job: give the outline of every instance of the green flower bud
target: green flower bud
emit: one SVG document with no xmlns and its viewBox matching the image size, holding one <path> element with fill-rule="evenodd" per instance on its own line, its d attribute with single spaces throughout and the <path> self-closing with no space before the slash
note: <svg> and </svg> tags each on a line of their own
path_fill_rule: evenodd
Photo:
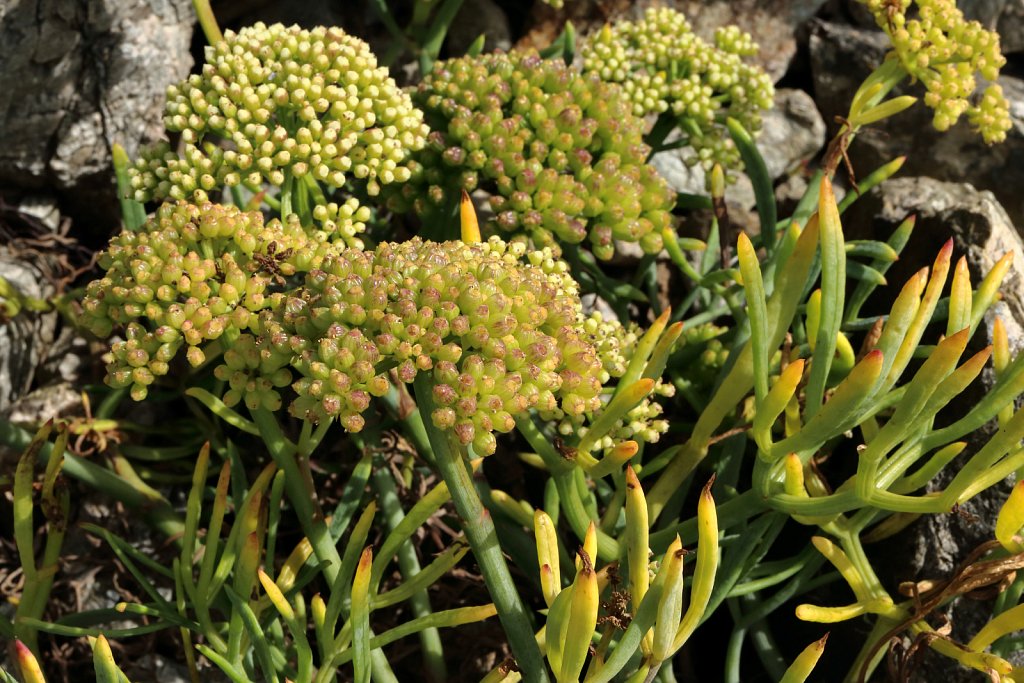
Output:
<svg viewBox="0 0 1024 683">
<path fill-rule="evenodd" d="M 513 53 L 461 58 L 438 63 L 413 94 L 413 101 L 424 109 L 434 128 L 427 147 L 416 154 L 407 186 L 384 190 L 389 205 L 397 210 L 415 209 L 426 220 L 442 220 L 447 209 L 466 187 L 487 192 L 495 217 L 485 228 L 530 238 L 536 246 L 547 246 L 557 240 L 571 244 L 582 243 L 598 220 L 600 211 L 587 210 L 596 204 L 588 200 L 602 191 L 587 181 L 601 160 L 614 157 L 621 172 L 641 174 L 649 150 L 641 142 L 645 123 L 626 109 L 618 111 L 608 106 L 623 96 L 618 88 L 595 77 L 584 77 L 559 61 L 540 59 L 535 53 Z M 607 194 L 596 205 L 601 207 L 633 201 L 647 221 L 636 225 L 658 233 L 667 225 L 674 199 L 665 182 L 653 175 L 647 184 L 628 188 L 644 196 L 638 203 L 626 196 Z M 640 230 L 629 233 L 630 241 L 640 241 Z"/>
<path fill-rule="evenodd" d="M 372 197 L 384 185 L 402 182 L 410 176 L 410 153 L 422 148 L 427 133 L 422 114 L 377 61 L 364 42 L 336 28 L 317 27 L 311 30 L 259 23 L 238 32 L 226 31 L 223 42 L 207 51 L 207 62 L 199 73 L 168 89 L 164 123 L 169 131 L 179 131 L 186 145 L 182 156 L 172 154 L 165 143 L 144 152 L 130 171 L 132 187 L 140 201 L 172 199 L 205 202 L 209 192 L 244 183 L 254 190 L 266 184 L 282 187 L 289 176 L 298 179 L 302 190 L 307 176 L 334 188 L 341 188 L 354 177 L 358 178 Z M 363 230 L 367 214 L 319 216 L 322 227 L 350 245 L 360 244 L 354 236 Z M 225 151 L 214 142 L 226 138 L 234 149 Z"/>
<path fill-rule="evenodd" d="M 685 141 L 698 153 L 696 158 L 709 170 L 717 163 L 734 168 L 741 166 L 738 152 L 720 123 L 727 117 L 735 118 L 754 134 L 761 128 L 760 113 L 772 105 L 774 90 L 770 78 L 760 68 L 742 59 L 756 54 L 758 48 L 750 36 L 734 26 L 717 29 L 713 46 L 697 37 L 682 14 L 671 8 L 649 8 L 639 22 L 619 21 L 592 36 L 581 45 L 584 73 L 596 75 L 605 81 L 621 84 L 634 113 L 640 117 L 670 110 L 686 123 L 685 130 L 696 131 Z M 603 115 L 614 114 L 607 107 Z"/>
<path fill-rule="evenodd" d="M 954 125 L 965 112 L 969 121 L 987 143 L 1002 142 L 1012 126 L 1007 103 L 998 85 L 991 85 L 983 93 L 978 104 L 973 104 L 971 99 L 977 88 L 975 72 L 988 81 L 995 81 L 1007 59 L 1000 53 L 999 34 L 985 29 L 976 21 L 966 21 L 954 0 L 906 0 L 896 3 L 885 0 L 861 0 L 875 16 L 876 23 L 886 32 L 892 43 L 896 57 L 913 80 L 919 80 L 926 87 L 925 104 L 935 110 L 933 126 L 942 132 Z M 911 12 L 911 4 L 916 5 L 916 12 Z"/>
<path fill-rule="evenodd" d="M 115 237 L 98 260 L 106 275 L 88 284 L 83 302 L 83 323 L 97 335 L 106 336 L 117 326 L 126 326 L 126 333 L 135 346 L 115 345 L 107 379 L 112 385 L 126 386 L 123 368 L 146 368 L 154 375 L 164 375 L 184 341 L 188 362 L 194 366 L 204 363 L 203 344 L 222 337 L 229 328 L 241 333 L 256 328 L 258 312 L 271 304 L 278 291 L 290 285 L 286 278 L 318 267 L 327 255 L 341 249 L 312 240 L 298 223 L 264 222 L 261 213 L 245 213 L 233 207 L 165 204 L 139 231 L 126 231 Z M 228 350 L 228 367 L 239 369 L 242 363 Z"/>
</svg>

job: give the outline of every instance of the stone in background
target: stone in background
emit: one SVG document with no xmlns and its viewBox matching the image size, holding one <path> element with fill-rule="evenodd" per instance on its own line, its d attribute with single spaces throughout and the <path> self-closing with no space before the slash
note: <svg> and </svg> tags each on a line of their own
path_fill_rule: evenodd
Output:
<svg viewBox="0 0 1024 683">
<path fill-rule="evenodd" d="M 65 213 L 75 216 L 76 231 L 102 241 L 118 223 L 119 215 L 111 169 L 110 145 L 117 141 L 133 156 L 141 145 L 163 137 L 162 109 L 167 85 L 186 76 L 192 64 L 190 49 L 194 17 L 189 0 L 28 0 L 0 3 L 0 145 L 0 194 L 10 197 L 25 191 L 43 191 L 56 197 Z"/>
</svg>

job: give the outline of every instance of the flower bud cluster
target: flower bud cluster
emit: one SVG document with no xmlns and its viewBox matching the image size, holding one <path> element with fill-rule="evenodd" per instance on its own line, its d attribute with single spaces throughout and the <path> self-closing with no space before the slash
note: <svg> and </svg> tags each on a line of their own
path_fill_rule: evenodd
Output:
<svg viewBox="0 0 1024 683">
<path fill-rule="evenodd" d="M 427 130 L 420 112 L 378 62 L 364 42 L 336 28 L 304 29 L 259 23 L 235 33 L 227 30 L 223 41 L 207 48 L 203 71 L 168 89 L 164 123 L 169 131 L 180 132 L 184 151 L 180 156 L 163 144 L 144 154 L 132 170 L 132 183 L 137 201 L 170 199 L 206 202 L 211 191 L 243 185 L 255 191 L 264 185 L 283 186 L 287 182 L 338 189 L 354 178 L 362 182 L 370 196 L 378 194 L 381 186 L 409 179 L 408 155 L 423 146 Z M 329 233 L 334 227 L 348 242 L 367 217 L 357 206 L 325 207 L 318 219 Z"/>
<path fill-rule="evenodd" d="M 601 383 L 605 390 L 603 408 L 616 389 L 618 379 L 626 373 L 629 363 L 644 332 L 635 322 L 625 326 L 615 319 L 606 320 L 599 312 L 594 312 L 581 321 L 585 340 L 594 345 L 602 365 Z M 668 421 L 661 418 L 664 409 L 655 399 L 659 397 L 672 397 L 675 392 L 674 385 L 664 382 L 659 376 L 656 380 L 653 391 L 614 425 L 594 446 L 595 451 L 609 449 L 626 440 L 635 440 L 645 443 L 656 443 L 668 429 Z M 554 421 L 558 432 L 563 435 L 576 434 L 582 438 L 588 431 L 587 424 L 593 422 L 600 414 L 601 410 L 588 413 L 585 421 L 576 416 L 567 415 L 562 411 L 556 410 L 539 414 L 543 419 Z"/>
<path fill-rule="evenodd" d="M 240 339 L 244 349 L 217 371 L 225 377 L 237 372 L 251 376 L 235 380 L 238 386 L 251 382 L 258 396 L 240 395 L 248 403 L 266 404 L 268 391 L 298 375 L 292 386 L 298 396 L 289 408 L 294 415 L 312 422 L 335 417 L 349 431 L 361 430 L 371 398 L 388 392 L 393 377 L 411 383 L 420 372 L 431 372 L 435 409 L 430 417 L 439 428 L 451 429 L 460 441 L 487 455 L 495 450 L 495 433 L 513 430 L 515 417 L 531 409 L 579 417 L 600 407 L 602 362 L 579 326 L 580 306 L 578 291 L 565 263 L 554 258 L 550 249 L 528 253 L 522 243 L 506 243 L 496 238 L 478 244 L 424 242 L 417 238 L 401 244 L 382 243 L 373 252 L 347 249 L 324 260 L 321 268 L 308 273 L 305 285 L 285 298 L 281 305 L 260 315 L 258 328 Z M 281 362 L 290 358 L 291 371 Z"/>
<path fill-rule="evenodd" d="M 258 312 L 274 304 L 287 277 L 318 267 L 329 252 L 338 251 L 325 242 L 311 239 L 296 220 L 284 224 L 276 219 L 265 225 L 259 212 L 245 212 L 233 207 L 208 204 L 201 206 L 165 203 L 140 231 L 125 231 L 113 239 L 98 261 L 106 274 L 88 285 L 83 302 L 83 323 L 98 336 L 107 337 L 117 328 L 125 328 L 125 340 L 112 344 L 106 381 L 113 387 L 132 387 L 132 397 L 141 400 L 156 377 L 168 374 L 170 362 L 184 346 L 187 360 L 195 367 L 206 361 L 202 346 L 230 331 L 247 330 L 255 323 Z"/>
<path fill-rule="evenodd" d="M 691 360 L 686 365 L 687 370 L 686 377 L 692 384 L 709 388 L 713 386 L 721 370 L 727 362 L 729 357 L 729 349 L 723 345 L 720 336 L 728 330 L 712 323 L 706 323 L 688 328 L 684 328 L 677 347 L 682 350 L 694 349 L 689 356 Z"/>
<path fill-rule="evenodd" d="M 773 105 L 774 88 L 770 78 L 761 68 L 742 59 L 756 54 L 758 47 L 750 35 L 733 26 L 716 29 L 713 44 L 709 44 L 694 34 L 684 15 L 671 8 L 648 8 L 642 20 L 616 22 L 586 40 L 581 47 L 584 73 L 596 73 L 602 80 L 622 84 L 636 114 L 642 116 L 670 111 L 684 122 L 683 129 L 694 152 L 687 160 L 691 164 L 700 163 L 708 171 L 717 163 L 730 168 L 740 167 L 739 154 L 723 125 L 727 116 L 735 118 L 754 135 L 761 127 L 761 113 Z"/>
<path fill-rule="evenodd" d="M 1002 142 L 1011 126 L 1007 102 L 1000 87 L 994 83 L 988 86 L 976 105 L 971 100 L 977 88 L 975 73 L 988 81 L 995 81 L 1006 61 L 1000 50 L 999 36 L 996 32 L 986 30 L 978 21 L 966 21 L 954 0 L 915 0 L 916 14 L 908 16 L 912 0 L 862 0 L 873 13 L 878 24 L 889 36 L 897 58 L 913 79 L 920 80 L 927 90 L 924 102 L 935 111 L 933 124 L 937 130 L 945 131 L 965 114 L 987 143 Z"/>
<path fill-rule="evenodd" d="M 639 243 L 646 253 L 657 253 L 662 247 L 662 229 L 669 224 L 674 197 L 664 180 L 645 161 L 650 149 L 642 143 L 644 121 L 633 115 L 618 86 L 602 82 L 596 75 L 582 76 L 559 60 L 544 60 L 534 53 L 513 53 L 461 58 L 438 63 L 413 94 L 414 103 L 422 107 L 433 130 L 424 149 L 416 154 L 412 180 L 388 193 L 390 206 L 399 212 L 413 209 L 426 220 L 446 220 L 462 190 L 484 189 L 489 195 L 494 218 L 489 225 L 501 233 L 529 236 L 538 247 L 587 241 L 596 257 L 608 260 L 614 253 L 616 240 Z"/>
</svg>

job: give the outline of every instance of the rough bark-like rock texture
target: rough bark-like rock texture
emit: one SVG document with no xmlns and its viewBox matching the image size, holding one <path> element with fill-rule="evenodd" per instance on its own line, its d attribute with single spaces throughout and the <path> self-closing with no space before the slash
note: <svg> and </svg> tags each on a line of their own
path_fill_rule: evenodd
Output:
<svg viewBox="0 0 1024 683">
<path fill-rule="evenodd" d="M 1024 262 L 1024 243 L 993 194 L 962 183 L 945 182 L 923 177 L 890 179 L 854 206 L 848 222 L 860 236 L 884 237 L 909 214 L 918 215 L 913 237 L 888 277 L 892 290 L 900 287 L 911 272 L 931 264 L 944 240 L 954 239 L 954 260 L 966 255 L 973 283 L 977 283 L 1004 253 L 1013 252 L 1015 264 Z M 892 589 L 900 581 L 949 578 L 968 554 L 983 542 L 993 539 L 993 524 L 1013 482 L 1007 482 L 983 492 L 964 505 L 959 513 L 927 515 L 887 542 L 888 552 L 872 552 Z M 1002 285 L 1003 299 L 989 314 L 968 351 L 968 355 L 989 343 L 995 313 L 1005 322 L 1014 353 L 1024 347 L 1024 278 L 1017 268 L 1011 269 Z M 953 637 L 960 642 L 968 641 L 991 617 L 992 602 L 961 599 L 946 611 L 953 623 Z M 978 675 L 930 651 L 911 680 L 920 682 L 969 683 L 979 680 Z M 945 487 L 970 455 L 978 451 L 996 431 L 993 424 L 970 436 L 967 451 L 937 475 L 930 488 L 936 491 Z M 960 416 L 966 408 L 981 399 L 995 379 L 988 370 L 965 393 L 955 399 L 947 412 L 950 420 Z M 926 343 L 932 342 L 940 330 L 930 330 Z"/>
<path fill-rule="evenodd" d="M 760 47 L 760 53 L 755 59 L 771 76 L 776 83 L 785 74 L 797 51 L 797 29 L 816 14 L 819 9 L 825 4 L 824 0 L 713 0 L 686 0 L 676 4 L 690 20 L 696 33 L 706 38 L 712 37 L 716 28 L 734 23 L 751 34 Z"/>
<path fill-rule="evenodd" d="M 1006 0 L 997 21 L 996 28 L 1000 35 L 1001 44 L 1005 53 L 1018 53 L 1024 51 L 1024 0 Z"/>
<path fill-rule="evenodd" d="M 908 158 L 902 171 L 903 175 L 926 175 L 940 180 L 968 182 L 980 189 L 993 191 L 1015 225 L 1024 226 L 1024 194 L 1018 189 L 1024 186 L 1024 80 L 1002 75 L 1000 82 L 1010 103 L 1013 126 L 1004 143 L 990 146 L 967 124 L 966 117 L 944 134 L 936 131 L 931 124 L 933 111 L 919 102 L 905 112 L 867 128 L 855 138 L 848 151 L 859 176 L 898 156 L 906 154 Z M 885 35 L 880 31 L 860 29 L 828 22 L 814 21 L 810 39 L 810 51 L 816 101 L 827 122 L 848 113 L 851 100 L 858 86 L 874 67 L 880 64 L 889 48 Z M 899 94 L 922 95 L 922 87 L 908 84 L 899 88 Z"/>
<path fill-rule="evenodd" d="M 46 355 L 46 345 L 54 339 L 57 313 L 33 313 L 23 311 L 0 325 L 0 411 L 4 410 L 11 402 L 25 394 L 31 387 L 36 369 L 43 361 Z M 22 295 L 41 299 L 51 295 L 54 290 L 46 281 L 42 267 L 3 247 L 0 251 L 0 276 L 19 291 Z"/>
<path fill-rule="evenodd" d="M 109 150 L 111 143 L 119 142 L 134 156 L 141 142 L 150 142 L 162 136 L 162 108 L 166 86 L 186 76 L 191 65 L 190 46 L 194 18 L 189 0 L 9 0 L 0 3 L 0 142 L 0 191 L 13 194 L 26 189 L 47 189 L 57 194 L 66 212 L 77 216 L 77 230 L 104 235 L 117 219 L 117 205 L 112 183 Z"/>
</svg>

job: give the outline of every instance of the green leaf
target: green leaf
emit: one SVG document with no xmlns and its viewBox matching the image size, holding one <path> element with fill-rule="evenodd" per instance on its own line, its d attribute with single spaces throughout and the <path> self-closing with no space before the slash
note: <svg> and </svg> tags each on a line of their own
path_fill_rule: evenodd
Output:
<svg viewBox="0 0 1024 683">
<path fill-rule="evenodd" d="M 267 639 L 256 615 L 245 600 L 229 586 L 225 586 L 224 590 L 232 605 L 234 615 L 239 615 L 247 633 L 255 654 L 255 658 L 266 680 L 272 683 L 276 683 L 279 679 L 273 663 L 273 659 Z"/>
<path fill-rule="evenodd" d="M 456 608 L 438 612 L 406 622 L 369 639 L 369 649 L 375 650 L 429 628 L 439 628 L 454 627 L 481 621 L 497 614 L 493 604 Z M 350 648 L 334 655 L 328 666 L 336 667 L 353 659 L 354 651 Z"/>
<path fill-rule="evenodd" d="M 737 251 L 744 289 L 746 293 L 747 311 L 750 323 L 754 390 L 758 408 L 763 403 L 768 393 L 769 357 L 766 297 L 760 267 L 752 243 L 745 233 L 740 232 L 737 243 Z"/>
<path fill-rule="evenodd" d="M 874 289 L 876 284 L 866 280 L 861 280 L 857 285 L 848 302 L 846 311 L 844 315 L 844 323 L 849 323 L 857 318 L 863 304 Z M 887 242 L 887 244 L 897 256 L 907 243 L 916 221 L 916 217 L 912 216 L 904 220 L 894 231 Z M 873 261 L 870 266 L 884 276 L 893 262 L 882 257 Z"/>
<path fill-rule="evenodd" d="M 896 97 L 876 105 L 858 114 L 855 123 L 856 126 L 866 126 L 897 114 L 905 110 L 911 106 L 917 101 L 916 97 L 905 95 Z"/>
<path fill-rule="evenodd" d="M 821 270 L 822 294 L 820 320 L 815 349 L 812 356 L 810 372 L 806 392 L 806 413 L 810 418 L 820 410 L 829 372 L 834 357 L 844 304 L 846 281 L 846 261 L 841 224 L 830 180 L 826 176 L 822 181 L 819 197 L 819 225 L 821 233 Z"/>
<path fill-rule="evenodd" d="M 135 231 L 142 227 L 146 220 L 146 213 L 143 205 L 134 199 L 128 172 L 130 161 L 123 147 L 119 143 L 114 143 L 111 148 L 111 152 L 117 187 L 118 197 L 125 229 L 129 231 Z"/>
<path fill-rule="evenodd" d="M 803 683 L 813 670 L 823 651 L 828 637 L 828 633 L 819 640 L 811 644 L 804 649 L 787 669 L 779 683 Z"/>
<path fill-rule="evenodd" d="M 866 355 L 837 386 L 828 402 L 793 435 L 774 444 L 771 449 L 771 461 L 778 461 L 789 453 L 796 452 L 805 460 L 824 443 L 856 425 L 863 415 L 862 411 L 871 408 L 867 403 L 883 369 L 883 354 L 877 349 Z"/>
<path fill-rule="evenodd" d="M 224 657 L 209 647 L 203 644 L 197 644 L 196 649 L 213 663 L 234 683 L 252 683 L 250 677 L 240 668 L 235 666 Z"/>
<path fill-rule="evenodd" d="M 946 335 L 949 336 L 965 328 L 971 328 L 972 306 L 972 292 L 970 278 L 966 258 L 962 256 L 958 261 L 954 270 L 949 300 Z"/>
<path fill-rule="evenodd" d="M 353 624 L 352 633 L 352 646 L 355 677 L 356 683 L 369 683 L 371 670 L 370 654 L 371 650 L 370 641 L 370 625 L 369 621 L 370 611 L 370 586 L 373 557 L 372 548 L 368 546 L 363 551 L 356 569 L 351 591 L 352 601 L 351 623 Z"/>
<path fill-rule="evenodd" d="M 118 683 L 121 674 L 114 660 L 112 651 L 106 638 L 101 633 L 92 642 L 94 667 L 96 678 L 96 683 Z"/>
<path fill-rule="evenodd" d="M 427 589 L 443 576 L 462 559 L 469 550 L 468 546 L 457 539 L 455 543 L 438 556 L 426 567 L 394 588 L 371 598 L 371 608 L 376 609 L 388 607 L 407 600 L 419 591 Z"/>
<path fill-rule="evenodd" d="M 346 482 L 341 496 L 331 520 L 329 529 L 332 538 L 339 540 L 348 528 L 354 514 L 361 506 L 361 502 L 365 493 L 365 489 L 372 472 L 373 458 L 372 452 L 366 452 L 353 469 L 352 473 Z"/>
<path fill-rule="evenodd" d="M 868 258 L 892 263 L 898 260 L 898 252 L 888 243 L 875 240 L 847 240 L 845 243 L 845 249 L 847 257 Z"/>
<path fill-rule="evenodd" d="M 421 45 L 420 64 L 422 73 L 427 73 L 431 71 L 434 63 L 437 59 L 450 26 L 461 8 L 463 0 L 445 0 L 423 38 Z"/>
<path fill-rule="evenodd" d="M 752 182 L 759 218 L 762 243 L 770 256 L 775 246 L 777 211 L 772 180 L 765 163 L 752 137 L 737 120 L 728 117 L 726 124 L 729 134 L 735 143 L 742 159 L 746 173 Z"/>
<path fill-rule="evenodd" d="M 471 57 L 477 57 L 482 53 L 486 43 L 486 34 L 481 33 L 470 45 L 466 50 L 466 56 Z"/>
<path fill-rule="evenodd" d="M 887 284 L 886 278 L 879 271 L 872 267 L 856 261 L 846 261 L 846 268 L 847 276 L 850 281 L 867 281 L 876 286 L 883 286 Z"/>
<path fill-rule="evenodd" d="M 189 396 L 198 400 L 219 418 L 230 425 L 252 435 L 259 436 L 259 431 L 255 424 L 227 406 L 218 398 L 206 390 L 199 387 L 190 387 L 185 393 Z"/>
<path fill-rule="evenodd" d="M 326 612 L 326 624 L 329 631 L 333 632 L 344 605 L 350 598 L 352 581 L 358 564 L 360 549 L 364 547 L 375 515 L 377 506 L 375 501 L 371 501 L 367 506 L 354 527 L 346 544 L 341 566 L 336 579 L 332 586 Z"/>
</svg>

